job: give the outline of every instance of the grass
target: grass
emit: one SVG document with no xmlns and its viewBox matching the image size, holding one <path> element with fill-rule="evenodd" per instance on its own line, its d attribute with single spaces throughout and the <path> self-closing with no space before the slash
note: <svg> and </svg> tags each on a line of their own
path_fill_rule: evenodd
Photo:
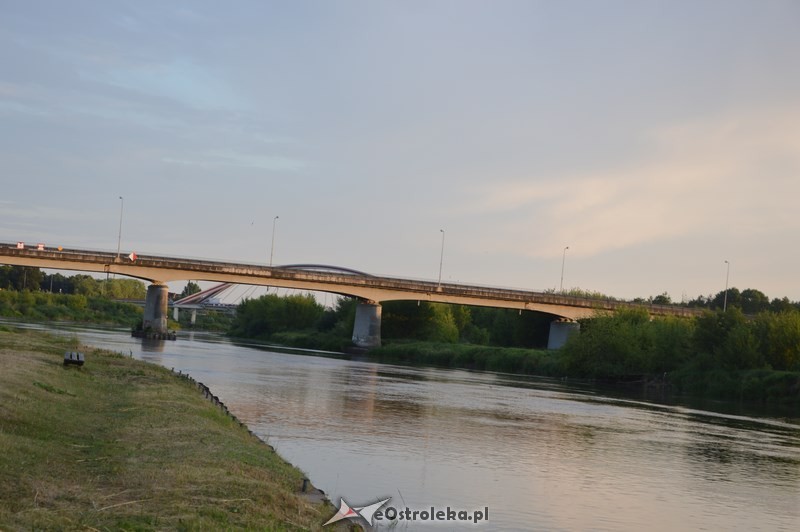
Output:
<svg viewBox="0 0 800 532">
<path fill-rule="evenodd" d="M 0 334 L 0 529 L 131 530 L 175 529 L 180 530 L 240 529 L 279 530 L 317 530 L 336 510 L 328 504 L 313 504 L 298 494 L 304 475 L 202 396 L 191 382 L 176 377 L 166 369 L 115 354 L 83 348 L 87 360 L 83 367 L 62 367 L 63 351 L 78 349 L 77 341 L 3 328 Z"/>
</svg>

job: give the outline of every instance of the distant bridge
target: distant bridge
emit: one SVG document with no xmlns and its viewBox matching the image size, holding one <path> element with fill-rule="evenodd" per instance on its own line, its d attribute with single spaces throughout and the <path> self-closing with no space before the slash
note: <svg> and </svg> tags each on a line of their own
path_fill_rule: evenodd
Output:
<svg viewBox="0 0 800 532">
<path fill-rule="evenodd" d="M 623 309 L 642 308 L 652 315 L 697 316 L 698 310 L 666 305 L 646 305 L 615 301 L 575 297 L 549 293 L 453 283 L 442 283 L 369 275 L 358 271 L 319 265 L 299 265 L 287 267 L 277 267 L 148 255 L 119 255 L 115 253 L 72 249 L 38 248 L 20 247 L 16 244 L 0 243 L 0 263 L 43 268 L 119 274 L 149 281 L 145 311 L 145 325 L 158 330 L 166 330 L 167 302 L 167 282 L 181 280 L 201 280 L 326 292 L 359 298 L 353 335 L 354 344 L 363 347 L 380 345 L 380 302 L 396 300 L 412 300 L 536 311 L 552 315 L 559 319 L 551 325 L 550 347 L 560 347 L 569 331 L 575 327 L 574 320 L 593 316 L 599 312 L 613 312 Z"/>
</svg>

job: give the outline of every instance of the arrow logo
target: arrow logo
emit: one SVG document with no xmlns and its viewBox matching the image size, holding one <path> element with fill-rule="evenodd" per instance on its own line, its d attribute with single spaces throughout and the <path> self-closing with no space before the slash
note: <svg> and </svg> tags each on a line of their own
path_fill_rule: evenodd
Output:
<svg viewBox="0 0 800 532">
<path fill-rule="evenodd" d="M 370 505 L 362 507 L 350 507 L 341 497 L 339 510 L 332 518 L 322 526 L 326 526 L 344 519 L 356 519 L 360 517 L 366 521 L 370 526 L 374 526 L 373 519 L 374 514 L 392 498 L 389 498 L 382 500 Z"/>
</svg>

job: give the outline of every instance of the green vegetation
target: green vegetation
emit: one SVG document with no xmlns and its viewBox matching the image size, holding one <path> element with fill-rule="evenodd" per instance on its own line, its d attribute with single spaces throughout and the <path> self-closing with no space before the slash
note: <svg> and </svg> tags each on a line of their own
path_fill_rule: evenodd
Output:
<svg viewBox="0 0 800 532">
<path fill-rule="evenodd" d="M 357 300 L 349 298 L 340 298 L 335 309 L 327 309 L 318 303 L 312 295 L 291 295 L 282 297 L 274 294 L 270 294 L 254 299 L 248 299 L 239 304 L 235 317 L 228 332 L 230 336 L 241 338 L 250 338 L 286 346 L 335 351 L 342 351 L 350 344 Z"/>
<path fill-rule="evenodd" d="M 207 331 L 212 331 L 225 333 L 230 330 L 234 319 L 234 315 L 224 310 L 203 309 L 197 311 L 195 323 L 191 323 L 191 310 L 182 310 L 179 314 L 179 320 L 173 328 L 174 322 L 170 321 L 170 328 L 179 329 L 197 329 Z"/>
<path fill-rule="evenodd" d="M 528 375 L 560 377 L 565 375 L 561 352 L 555 351 L 459 344 L 424 342 L 395 342 L 369 351 L 369 357 L 376 361 L 416 365 L 421 364 L 442 367 L 501 372 Z"/>
<path fill-rule="evenodd" d="M 4 326 L 0 328 L 0 476 L 0 529 L 101 530 L 209 530 L 232 529 L 273 530 L 317 530 L 336 511 L 329 505 L 313 504 L 299 495 L 303 475 L 201 395 L 194 385 L 162 368 L 115 354 L 87 349 L 84 367 L 61 367 L 62 352 L 79 348 L 75 340 L 51 338 L 40 333 L 22 333 Z"/>
<path fill-rule="evenodd" d="M 764 311 L 748 318 L 737 305 L 757 301 L 771 309 L 772 303 L 749 290 L 745 298 L 734 298 L 727 311 L 709 311 L 699 319 L 671 318 L 651 319 L 645 309 L 635 309 L 581 321 L 581 334 L 573 335 L 560 352 L 540 349 L 547 340 L 551 317 L 535 313 L 486 308 L 402 301 L 384 303 L 382 314 L 382 335 L 384 346 L 369 351 L 370 358 L 385 362 L 420 364 L 545 376 L 577 378 L 605 382 L 658 382 L 660 386 L 671 385 L 676 392 L 727 398 L 766 401 L 800 401 L 800 313 L 793 304 L 781 312 Z M 310 296 L 279 297 L 272 295 L 240 304 L 231 335 L 257 338 L 282 345 L 340 351 L 350 343 L 356 300 L 340 299 L 335 309 L 326 310 Z M 666 305 L 668 296 L 663 294 L 655 300 Z"/>
<path fill-rule="evenodd" d="M 193 281 L 189 281 L 182 291 L 177 297 L 177 299 L 181 299 L 202 291 L 199 285 Z"/>
<path fill-rule="evenodd" d="M 545 347 L 551 316 L 510 310 L 410 301 L 389 301 L 382 305 L 382 338 L 387 343 L 408 340 L 453 344 L 461 343 L 510 347 Z M 291 346 L 335 350 L 340 350 L 350 345 L 357 302 L 355 298 L 340 298 L 334 309 L 325 309 L 310 295 L 279 296 L 267 295 L 256 299 L 246 300 L 239 305 L 229 334 L 234 337 L 253 338 Z"/>
<path fill-rule="evenodd" d="M 541 314 L 503 309 L 411 301 L 384 302 L 382 316 L 382 338 L 388 343 L 405 340 L 425 341 L 436 343 L 462 343 L 489 346 L 540 348 L 546 345 L 548 327 L 553 318 Z"/>
<path fill-rule="evenodd" d="M 39 268 L 15 266 L 0 266 L 0 289 L 15 291 L 23 291 L 27 290 L 35 292 L 42 291 L 59 294 L 74 294 L 89 297 L 102 296 L 112 299 L 144 299 L 146 294 L 146 288 L 143 282 L 135 279 L 96 279 L 88 275 L 82 274 L 66 277 L 58 273 L 50 275 L 43 273 Z"/>
<path fill-rule="evenodd" d="M 721 369 L 733 371 L 763 369 L 800 372 L 800 311 L 791 311 L 779 313 L 764 312 L 751 319 L 735 307 L 726 311 L 709 312 L 694 320 L 674 318 L 650 319 L 645 311 L 627 311 L 583 321 L 581 333 L 570 338 L 563 350 L 568 371 L 582 376 L 599 377 L 617 377 L 635 374 L 654 374 L 673 371 L 690 364 L 699 370 Z"/>
<path fill-rule="evenodd" d="M 680 393 L 756 401 L 785 401 L 800 402 L 800 312 L 793 310 L 782 312 L 763 312 L 749 319 L 737 307 L 726 311 L 709 312 L 694 320 L 669 318 L 650 320 L 644 311 L 620 312 L 612 316 L 603 316 L 583 321 L 580 334 L 572 336 L 562 350 L 565 367 L 569 375 L 587 378 L 620 381 L 652 378 L 659 375 L 668 376 L 668 382 Z"/>
<path fill-rule="evenodd" d="M 644 309 L 617 312 L 613 315 L 596 317 L 588 320 L 582 320 L 580 333 L 572 335 L 562 351 L 566 371 L 569 375 L 584 378 L 622 379 L 634 376 L 661 374 L 678 369 L 690 356 L 695 325 L 693 320 L 677 318 L 651 319 Z"/>
<path fill-rule="evenodd" d="M 118 302 L 99 296 L 86 296 L 78 294 L 54 294 L 46 292 L 16 291 L 1 290 L 0 295 L 0 316 L 10 318 L 40 321 L 66 321 L 130 325 L 142 317 L 142 309 L 130 303 Z"/>
<path fill-rule="evenodd" d="M 752 287 L 741 291 L 734 287 L 707 297 L 701 296 L 680 305 L 710 309 L 706 315 L 693 320 L 671 318 L 651 320 L 645 310 L 633 310 L 582 321 L 582 328 L 558 354 L 540 351 L 545 347 L 552 317 L 537 313 L 412 301 L 392 301 L 382 304 L 382 338 L 385 346 L 370 353 L 375 359 L 530 374 L 573 377 L 614 382 L 668 378 L 677 391 L 723 397 L 772 400 L 778 397 L 793 400 L 798 396 L 797 374 L 800 370 L 800 303 L 785 298 L 772 300 Z M 334 309 L 323 308 L 311 295 L 278 296 L 273 294 L 241 302 L 234 318 L 222 313 L 198 313 L 195 328 L 225 331 L 232 337 L 250 338 L 291 347 L 341 351 L 350 346 L 357 299 L 340 297 Z M 56 287 L 65 294 L 24 291 L 0 291 L 0 316 L 41 320 L 99 321 L 132 324 L 141 316 L 141 309 L 110 301 L 99 294 L 136 294 L 143 299 L 145 287 L 137 280 L 97 280 L 83 274 L 68 278 L 44 275 L 35 268 L 1 267 L 0 284 L 16 290 L 25 286 Z M 604 294 L 573 288 L 564 295 L 597 299 L 613 299 Z M 674 304 L 667 293 L 634 302 L 665 305 Z M 171 324 L 172 328 L 190 327 L 190 312 L 182 312 L 180 324 Z M 180 296 L 185 297 L 201 289 L 191 281 Z"/>
<path fill-rule="evenodd" d="M 142 309 L 138 306 L 123 300 L 145 300 L 146 288 L 144 282 L 133 279 L 98 279 L 82 274 L 66 277 L 58 273 L 49 275 L 36 268 L 12 266 L 0 266 L 0 317 L 37 321 L 65 321 L 119 325 L 135 327 L 141 323 Z M 173 330 L 188 328 L 225 332 L 231 328 L 232 316 L 223 311 L 203 310 L 197 312 L 195 324 L 190 324 L 191 312 L 181 312 L 179 322 L 170 321 L 169 328 Z M 197 283 L 190 281 L 178 297 L 185 297 L 201 290 Z"/>
<path fill-rule="evenodd" d="M 269 340 L 273 334 L 291 331 L 311 331 L 324 313 L 324 308 L 318 304 L 312 295 L 293 295 L 282 297 L 273 294 L 269 294 L 256 299 L 247 299 L 238 306 L 236 318 L 232 324 L 231 335 L 241 337 Z"/>
<path fill-rule="evenodd" d="M 132 325 L 141 318 L 142 309 L 133 304 L 117 301 L 117 299 L 134 299 L 143 300 L 146 295 L 145 285 L 140 281 L 132 279 L 110 279 L 100 280 L 87 275 L 77 275 L 68 277 L 58 274 L 47 275 L 37 268 L 14 266 L 0 266 L 0 316 L 10 318 L 37 321 L 66 321 L 123 325 Z"/>
</svg>

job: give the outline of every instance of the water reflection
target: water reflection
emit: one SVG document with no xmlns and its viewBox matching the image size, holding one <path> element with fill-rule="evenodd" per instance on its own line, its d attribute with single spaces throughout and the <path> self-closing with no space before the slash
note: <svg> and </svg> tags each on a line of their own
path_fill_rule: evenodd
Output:
<svg viewBox="0 0 800 532">
<path fill-rule="evenodd" d="M 221 338 L 199 334 L 167 343 L 156 353 L 116 332 L 82 330 L 83 342 L 127 353 L 188 372 L 211 387 L 237 416 L 335 498 L 342 496 L 355 505 L 391 495 L 394 504 L 412 507 L 449 506 L 467 509 L 491 507 L 491 520 L 483 529 L 611 530 L 744 529 L 795 530 L 800 520 L 800 422 L 796 417 L 751 417 L 729 405 L 714 412 L 687 405 L 655 404 L 638 397 L 607 394 L 569 383 L 463 371 L 403 367 L 267 351 L 231 344 Z"/>
<path fill-rule="evenodd" d="M 161 339 L 141 338 L 141 348 L 143 352 L 152 353 L 160 353 L 164 351 L 165 344 L 165 340 Z"/>
</svg>

